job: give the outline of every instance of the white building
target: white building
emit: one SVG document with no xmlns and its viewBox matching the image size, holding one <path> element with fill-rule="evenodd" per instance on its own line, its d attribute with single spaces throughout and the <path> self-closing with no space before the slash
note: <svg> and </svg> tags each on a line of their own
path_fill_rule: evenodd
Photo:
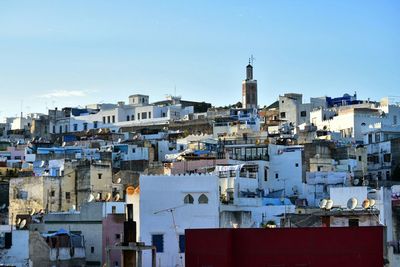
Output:
<svg viewBox="0 0 400 267">
<path fill-rule="evenodd" d="M 82 109 L 76 108 L 70 108 L 64 109 L 65 115 L 50 120 L 50 128 L 51 133 L 55 134 L 71 132 L 86 131 L 91 129 L 108 128 L 113 132 L 117 132 L 120 127 L 128 126 L 143 125 L 162 124 L 172 120 L 181 120 L 188 117 L 188 115 L 194 113 L 194 107 L 184 107 L 180 104 L 170 105 L 157 105 L 149 104 L 149 97 L 144 95 L 134 95 L 129 97 L 129 105 L 122 101 L 115 104 L 101 104 L 89 105 Z"/>
<path fill-rule="evenodd" d="M 0 266 L 9 266 L 24 267 L 29 266 L 29 230 L 20 230 L 12 229 L 12 226 L 8 225 L 2 225 L 0 228 Z M 12 243 L 11 248 L 5 248 L 5 237 L 6 233 L 11 234 Z"/>
<path fill-rule="evenodd" d="M 279 225 L 281 215 L 294 211 L 294 205 L 288 199 L 272 198 L 266 198 L 263 186 L 264 172 L 266 165 L 265 161 L 252 162 L 236 165 L 220 165 L 216 166 L 215 173 L 219 177 L 221 206 L 220 207 L 220 228 L 258 228 L 268 221 L 274 221 L 275 225 Z"/>
<path fill-rule="evenodd" d="M 268 174 L 263 184 L 264 188 L 268 189 L 269 192 L 284 190 L 283 194 L 286 196 L 301 196 L 303 192 L 303 173 L 302 156 L 303 146 L 288 146 L 274 145 L 270 144 L 268 147 L 269 162 L 268 169 Z"/>
<path fill-rule="evenodd" d="M 326 130 L 340 133 L 341 137 L 362 143 L 364 133 L 369 131 L 371 127 L 376 128 L 376 127 L 380 128 L 398 126 L 400 125 L 400 106 L 392 104 L 386 97 L 379 103 L 372 103 L 368 102 L 360 104 L 328 108 L 321 108 L 313 110 L 311 113 L 309 122 L 316 126 L 320 130 Z"/>
<path fill-rule="evenodd" d="M 219 228 L 219 205 L 218 182 L 217 175 L 206 175 L 150 176 L 140 176 L 140 194 L 136 194 L 132 196 L 127 195 L 127 202 L 134 203 L 134 219 L 137 223 L 138 231 L 138 239 L 146 244 L 152 244 L 157 246 L 157 265 L 171 267 L 180 266 L 184 266 L 184 237 L 185 229 L 198 228 Z M 143 252 L 143 266 L 151 266 L 151 252 Z"/>
<path fill-rule="evenodd" d="M 310 119 L 310 113 L 314 108 L 321 107 L 326 107 L 327 105 L 325 98 L 311 98 L 309 103 L 303 103 L 302 98 L 302 94 L 292 93 L 288 93 L 281 96 L 279 96 L 279 118 L 284 121 L 291 123 L 295 127 L 296 133 L 298 126 L 304 123 L 308 123 Z"/>
</svg>

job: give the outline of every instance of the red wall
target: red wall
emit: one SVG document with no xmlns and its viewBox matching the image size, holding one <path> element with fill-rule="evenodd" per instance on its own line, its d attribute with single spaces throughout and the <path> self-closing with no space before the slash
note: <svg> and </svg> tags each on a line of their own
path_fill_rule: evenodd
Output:
<svg viewBox="0 0 400 267">
<path fill-rule="evenodd" d="M 357 266 L 370 267 L 383 266 L 383 227 L 340 227 L 324 228 L 286 228 L 264 229 L 189 229 L 185 231 L 186 239 L 186 249 L 185 253 L 186 267 L 242 267 L 246 266 L 257 267 L 321 267 L 353 267 Z"/>
</svg>

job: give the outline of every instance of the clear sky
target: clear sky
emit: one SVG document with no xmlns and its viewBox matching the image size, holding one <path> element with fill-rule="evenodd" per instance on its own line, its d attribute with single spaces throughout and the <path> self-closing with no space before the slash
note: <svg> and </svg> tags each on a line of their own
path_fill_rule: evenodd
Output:
<svg viewBox="0 0 400 267">
<path fill-rule="evenodd" d="M 255 57 L 254 76 L 258 81 L 259 104 L 263 106 L 272 103 L 281 94 L 288 92 L 303 93 L 307 101 L 310 96 L 339 96 L 357 91 L 359 97 L 377 100 L 385 96 L 398 96 L 400 80 L 400 1 L 353 1 L 349 0 L 259 1 L 175 1 L 171 0 L 151 1 L 71 1 L 34 1 L 2 0 L 0 5 L 0 117 L 19 114 L 22 106 L 24 112 L 46 112 L 46 108 L 83 105 L 100 102 L 114 103 L 120 100 L 127 101 L 128 95 L 137 93 L 150 94 L 150 101 L 163 100 L 167 94 L 180 94 L 184 99 L 210 102 L 215 105 L 227 105 L 241 100 L 241 81 L 245 76 L 245 67 L 251 54 Z"/>
</svg>

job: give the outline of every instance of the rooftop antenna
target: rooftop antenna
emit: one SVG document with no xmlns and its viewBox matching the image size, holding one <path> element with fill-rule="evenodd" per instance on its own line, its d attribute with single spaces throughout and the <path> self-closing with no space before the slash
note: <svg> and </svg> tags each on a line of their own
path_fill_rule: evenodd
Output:
<svg viewBox="0 0 400 267">
<path fill-rule="evenodd" d="M 176 83 L 174 86 L 174 95 L 176 98 Z"/>
<path fill-rule="evenodd" d="M 179 206 L 178 206 L 161 210 L 155 212 L 152 214 L 157 214 L 166 212 L 170 212 L 172 217 L 172 222 L 176 237 L 177 238 L 178 248 L 179 250 L 179 236 L 177 228 L 178 228 L 177 224 L 176 224 L 174 212 L 177 209 L 185 206 L 186 205 L 181 205 Z M 182 256 L 179 255 L 180 260 L 181 262 L 181 266 L 183 266 L 183 261 Z"/>
<path fill-rule="evenodd" d="M 22 120 L 23 114 L 23 100 L 21 100 L 20 107 L 20 117 Z M 22 122 L 21 123 L 22 125 Z"/>
<path fill-rule="evenodd" d="M 251 57 L 249 59 L 249 63 L 252 67 L 253 66 L 255 59 L 252 54 Z"/>
</svg>

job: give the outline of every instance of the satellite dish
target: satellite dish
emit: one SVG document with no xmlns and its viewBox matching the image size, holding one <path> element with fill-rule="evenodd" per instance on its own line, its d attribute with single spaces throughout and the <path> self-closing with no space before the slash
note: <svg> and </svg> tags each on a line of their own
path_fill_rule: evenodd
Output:
<svg viewBox="0 0 400 267">
<path fill-rule="evenodd" d="M 122 142 L 122 139 L 120 137 L 117 142 L 120 143 Z"/>
<path fill-rule="evenodd" d="M 45 163 L 45 161 L 41 161 L 40 167 L 42 167 L 40 168 L 44 167 Z"/>
<path fill-rule="evenodd" d="M 62 147 L 65 147 L 66 146 L 66 142 L 63 142 L 62 145 Z"/>
<path fill-rule="evenodd" d="M 87 200 L 87 202 L 91 202 L 95 199 L 93 195 L 94 194 L 90 194 Z"/>
<path fill-rule="evenodd" d="M 121 182 L 121 178 L 117 178 L 116 181 L 117 185 L 118 184 Z"/>
<path fill-rule="evenodd" d="M 106 201 L 108 202 L 111 198 L 112 194 L 111 196 L 111 193 L 108 192 L 106 195 L 105 200 Z"/>
<path fill-rule="evenodd" d="M 322 199 L 319 204 L 319 206 L 322 210 L 323 209 L 325 208 L 327 204 L 327 200 L 326 199 Z"/>
<path fill-rule="evenodd" d="M 99 134 L 102 133 L 102 129 L 99 129 L 98 132 Z"/>
<path fill-rule="evenodd" d="M 329 201 L 328 199 L 325 207 L 326 210 L 330 210 L 333 206 L 333 202 L 330 198 Z"/>
<path fill-rule="evenodd" d="M 99 194 L 98 192 L 96 196 L 96 201 L 99 201 L 101 196 L 100 192 Z"/>
<path fill-rule="evenodd" d="M 119 201 L 120 199 L 120 195 L 118 192 L 114 197 L 114 201 Z"/>
<path fill-rule="evenodd" d="M 6 206 L 5 202 L 0 208 L 2 210 L 3 208 L 4 210 Z"/>
<path fill-rule="evenodd" d="M 353 197 L 349 199 L 347 203 L 347 208 L 351 210 L 354 210 L 356 207 L 358 203 L 358 200 L 355 198 Z"/>
<path fill-rule="evenodd" d="M 371 209 L 373 206 L 375 206 L 376 202 L 375 199 L 369 199 Z"/>
<path fill-rule="evenodd" d="M 26 219 L 24 219 L 20 222 L 19 227 L 19 229 L 21 229 L 25 227 L 26 223 Z"/>
<path fill-rule="evenodd" d="M 30 213 L 30 216 L 33 216 L 35 213 L 36 211 L 33 207 Z"/>
<path fill-rule="evenodd" d="M 362 206 L 364 209 L 368 209 L 370 206 L 370 200 L 366 199 L 365 199 L 362 204 Z"/>
<path fill-rule="evenodd" d="M 363 186 L 368 186 L 369 185 L 369 181 L 368 180 L 364 180 L 363 182 Z"/>
<path fill-rule="evenodd" d="M 18 217 L 16 224 L 17 225 L 19 225 L 21 223 L 21 219 L 19 218 Z"/>
<path fill-rule="evenodd" d="M 353 180 L 353 185 L 358 185 L 360 182 L 360 180 L 356 178 L 356 179 Z"/>
</svg>

